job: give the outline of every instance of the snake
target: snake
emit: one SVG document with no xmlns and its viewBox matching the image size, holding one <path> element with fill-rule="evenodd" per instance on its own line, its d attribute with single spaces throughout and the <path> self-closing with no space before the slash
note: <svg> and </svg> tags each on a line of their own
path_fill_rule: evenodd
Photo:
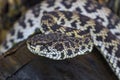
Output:
<svg viewBox="0 0 120 80">
<path fill-rule="evenodd" d="M 44 34 L 38 34 L 28 39 L 26 43 L 28 48 L 32 53 L 42 56 L 52 59 L 57 60 L 63 60 L 68 58 L 72 58 L 78 55 L 82 55 L 86 53 L 90 53 L 92 50 L 94 46 L 99 50 L 106 60 L 112 69 L 118 77 L 120 80 L 120 65 L 119 67 L 120 61 L 120 50 L 119 52 L 120 46 L 120 39 L 119 39 L 114 35 L 110 32 L 110 30 L 102 25 L 96 21 L 95 21 L 88 17 L 81 15 L 80 14 L 76 12 L 64 11 L 51 11 L 53 12 L 48 12 L 44 13 L 41 19 L 41 27 L 40 31 Z M 75 22 L 75 25 L 73 26 L 67 26 L 63 23 L 67 23 L 67 25 L 69 25 L 74 22 Z M 77 28 L 73 27 L 76 26 Z"/>
<path fill-rule="evenodd" d="M 107 27 L 110 31 L 120 39 L 120 19 L 109 9 L 105 6 L 98 3 L 94 0 L 45 0 L 38 4 L 26 12 L 26 14 L 21 17 L 14 25 L 12 29 L 8 33 L 4 41 L 0 46 L 0 54 L 4 53 L 5 52 L 11 48 L 17 43 L 22 41 L 28 38 L 29 36 L 34 34 L 35 33 L 39 32 L 41 21 L 40 23 L 41 18 L 44 13 L 44 12 L 48 12 L 56 10 L 70 11 L 74 12 L 73 11 L 79 12 L 77 13 L 87 16 L 96 21 L 100 22 L 103 26 Z"/>
<path fill-rule="evenodd" d="M 13 28 L 7 35 L 5 41 L 1 44 L 0 49 L 0 54 L 4 53 L 5 52 L 9 49 L 15 44 L 26 39 L 31 35 L 33 35 L 38 32 L 41 33 L 45 33 L 41 35 L 40 34 L 35 37 L 40 36 L 40 37 L 44 36 L 48 38 L 49 42 L 46 47 L 48 48 L 49 47 L 51 49 L 43 49 L 42 51 L 48 52 L 47 50 L 52 50 L 56 52 L 54 48 L 57 45 L 61 42 L 61 44 L 62 44 L 66 43 L 72 45 L 72 44 L 76 47 L 71 46 L 69 49 L 64 46 L 62 46 L 67 49 L 66 50 L 58 51 L 59 55 L 55 53 L 51 53 L 51 51 L 49 51 L 50 54 L 53 54 L 44 56 L 50 58 L 57 60 L 62 59 L 75 57 L 75 56 L 91 52 L 91 51 L 93 47 L 91 46 L 96 46 L 101 52 L 115 73 L 118 77 L 120 80 L 119 67 L 119 48 L 120 30 L 120 19 L 109 9 L 103 5 L 97 3 L 96 1 L 92 0 L 44 0 L 44 1 L 27 11 L 25 15 L 24 15 L 15 23 Z M 33 38 L 28 40 L 27 42 L 28 48 L 32 53 L 37 53 L 37 55 L 40 51 L 39 46 L 45 45 L 47 41 L 46 39 L 43 39 L 39 44 L 37 48 L 35 42 L 34 42 L 36 38 L 34 38 L 35 36 Z M 51 16 L 55 17 L 50 20 L 53 20 L 51 25 L 54 25 L 54 27 L 50 27 L 50 25 L 45 25 L 48 23 L 44 15 L 45 14 L 48 12 L 52 12 L 46 15 L 51 15 L 46 17 L 51 17 Z M 64 16 L 63 16 L 65 12 L 53 12 L 56 11 L 69 11 L 65 13 L 74 12 L 78 14 L 80 15 L 78 16 L 75 14 L 69 22 L 69 18 L 72 15 Z M 55 15 L 57 14 L 60 13 L 61 17 L 57 18 Z M 58 27 L 62 27 L 57 30 L 59 31 L 54 31 L 52 28 L 56 29 Z M 64 54 L 68 52 L 72 53 L 71 54 L 70 56 Z M 29 42 L 33 42 L 34 46 L 30 46 Z M 50 33 L 54 38 L 55 39 L 50 39 Z M 80 23 L 82 26 L 86 26 L 85 28 L 78 26 Z M 96 27 L 95 28 L 96 24 L 99 24 L 96 26 L 103 26 L 101 27 Z M 60 58 L 53 57 L 52 55 L 56 56 L 56 55 Z M 53 43 L 55 45 L 51 47 L 50 47 Z M 58 35 L 61 35 L 61 38 L 58 37 Z M 41 38 L 38 38 L 39 39 L 35 41 L 41 40 Z M 68 28 L 61 28 L 63 27 L 70 27 Z M 78 42 L 77 44 L 75 41 L 76 39 Z M 60 49 L 63 47 L 58 47 Z M 72 54 L 74 52 L 77 54 Z M 93 26 L 94 27 L 89 27 L 89 26 Z M 43 40 L 46 40 L 45 43 Z M 90 20 L 88 19 L 92 19 L 92 21 Z M 60 55 L 63 57 L 59 57 Z M 63 52 L 63 54 L 60 53 Z M 79 16 L 82 15 L 84 16 Z M 80 20 L 78 19 L 81 18 Z M 57 20 L 59 19 L 60 21 Z M 72 28 L 74 29 L 69 29 Z M 71 30 L 73 31 L 68 31 Z M 84 35 L 87 34 L 86 36 Z M 89 36 L 89 41 L 88 39 Z M 36 48 L 35 50 L 33 49 Z"/>
</svg>

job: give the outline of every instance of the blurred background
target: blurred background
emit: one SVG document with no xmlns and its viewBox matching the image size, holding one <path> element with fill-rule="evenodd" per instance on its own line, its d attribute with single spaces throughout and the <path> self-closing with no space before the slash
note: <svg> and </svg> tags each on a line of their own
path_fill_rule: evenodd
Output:
<svg viewBox="0 0 120 80">
<path fill-rule="evenodd" d="M 0 44 L 4 39 L 6 34 L 13 26 L 13 25 L 20 17 L 21 16 L 24 14 L 25 14 L 26 10 L 27 10 L 37 4 L 41 2 L 43 0 L 0 0 Z M 110 8 L 113 12 L 114 13 L 118 15 L 120 18 L 120 0 L 95 0 L 97 1 L 101 4 L 106 6 Z"/>
</svg>

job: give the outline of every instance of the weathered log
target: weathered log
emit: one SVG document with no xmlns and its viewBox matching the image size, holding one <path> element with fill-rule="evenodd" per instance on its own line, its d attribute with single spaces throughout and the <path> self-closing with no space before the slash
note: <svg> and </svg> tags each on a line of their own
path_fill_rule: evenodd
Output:
<svg viewBox="0 0 120 80">
<path fill-rule="evenodd" d="M 23 41 L 22 44 L 20 44 L 16 46 L 0 57 L 0 80 L 118 80 L 116 76 L 114 74 L 110 68 L 107 64 L 103 57 L 101 56 L 99 51 L 97 51 L 94 47 L 94 50 L 89 54 L 84 55 L 75 57 L 75 58 L 63 60 L 61 61 L 52 60 L 47 58 L 35 55 L 32 54 L 27 48 L 25 43 Z"/>
</svg>

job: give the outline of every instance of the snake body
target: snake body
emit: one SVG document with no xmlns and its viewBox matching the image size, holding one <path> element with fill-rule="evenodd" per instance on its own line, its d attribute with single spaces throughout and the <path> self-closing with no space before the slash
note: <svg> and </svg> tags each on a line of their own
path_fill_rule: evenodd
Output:
<svg viewBox="0 0 120 80">
<path fill-rule="evenodd" d="M 120 19 L 109 10 L 111 9 L 106 8 L 106 7 L 99 4 L 93 0 L 46 0 L 42 2 L 31 9 L 23 16 L 21 18 L 18 22 L 16 22 L 13 29 L 11 29 L 11 30 L 6 37 L 5 41 L 4 41 L 0 47 L 0 53 L 3 53 L 9 49 L 15 44 L 23 40 L 28 38 L 28 37 L 36 32 L 38 32 L 41 27 L 39 26 L 41 23 L 41 18 L 45 11 L 46 12 L 57 10 L 70 11 L 73 11 L 71 12 L 76 11 L 80 14 L 90 17 L 90 18 L 95 20 L 99 22 L 104 26 L 108 28 L 111 32 L 119 38 L 120 38 Z M 66 23 L 65 23 L 66 25 L 68 24 Z M 70 26 L 72 25 L 67 25 Z"/>
<path fill-rule="evenodd" d="M 73 56 L 84 54 L 91 51 L 93 46 L 96 46 L 101 52 L 115 73 L 118 77 L 120 79 L 119 53 L 120 53 L 119 49 L 120 29 L 120 19 L 115 15 L 107 8 L 99 4 L 93 0 L 46 0 L 42 2 L 43 3 L 37 5 L 31 9 L 16 23 L 15 23 L 14 27 L 7 36 L 5 42 L 1 45 L 0 52 L 1 53 L 3 53 L 9 49 L 15 44 L 27 38 L 38 31 L 39 31 L 46 34 L 39 35 L 41 34 L 35 36 L 27 41 L 28 48 L 31 52 L 36 53 L 42 56 L 43 56 L 57 60 L 61 59 L 70 58 L 75 57 Z M 65 50 L 60 51 L 59 52 L 59 48 L 61 50 L 62 47 L 54 47 L 60 43 L 63 45 L 66 43 L 71 45 L 74 44 L 68 48 L 68 47 L 64 46 Z M 35 43 L 35 37 L 40 37 L 44 36 L 43 40 L 42 38 L 37 38 Z M 39 49 L 40 46 L 47 47 L 41 50 Z M 38 52 L 42 51 L 46 52 L 45 54 L 41 54 Z M 53 35 L 54 39 L 50 39 L 50 35 Z M 53 47 L 46 50 L 49 47 L 54 44 L 54 46 Z M 44 38 L 49 36 L 48 41 Z M 52 52 L 54 51 L 54 52 L 58 51 L 59 55 L 55 53 Z M 64 11 L 62 12 L 53 12 L 57 10 L 58 11 Z M 64 55 L 60 55 L 62 51 L 63 51 Z M 70 52 L 71 54 L 66 55 L 67 52 Z M 53 55 L 46 55 L 46 53 L 49 53 Z M 80 42 L 76 44 L 75 40 Z M 61 35 L 60 39 L 57 35 Z M 42 41 L 38 41 L 42 39 Z M 38 43 L 38 47 L 36 46 Z M 73 54 L 71 53 L 75 53 L 77 54 Z M 88 34 L 85 36 L 83 35 Z M 44 45 L 47 44 L 47 46 Z M 68 12 L 63 12 L 66 11 Z M 74 12 L 76 13 L 71 13 Z M 50 24 L 49 22 L 50 19 Z M 67 27 L 69 28 L 64 28 Z M 80 44 L 82 45 L 77 45 Z"/>
</svg>

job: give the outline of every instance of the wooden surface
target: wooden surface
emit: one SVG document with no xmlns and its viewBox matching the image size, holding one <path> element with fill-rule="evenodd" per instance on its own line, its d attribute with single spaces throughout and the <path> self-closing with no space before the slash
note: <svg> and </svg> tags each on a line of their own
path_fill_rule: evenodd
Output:
<svg viewBox="0 0 120 80">
<path fill-rule="evenodd" d="M 27 47 L 26 49 L 26 45 L 25 43 L 20 46 L 15 47 L 14 49 L 10 50 L 10 54 L 4 57 L 1 57 L 0 61 L 0 65 L 3 65 L 4 63 L 4 67 L 0 66 L 2 73 L 0 79 L 1 80 L 118 80 L 107 64 L 103 57 L 100 54 L 94 47 L 94 49 L 92 52 L 92 53 L 86 55 L 80 56 L 75 57 L 75 58 L 59 61 L 55 61 L 47 58 L 34 55 L 28 51 Z M 5 73 L 7 74 L 4 77 L 2 74 Z M 2 68 L 5 69 L 7 70 L 2 70 Z"/>
</svg>

